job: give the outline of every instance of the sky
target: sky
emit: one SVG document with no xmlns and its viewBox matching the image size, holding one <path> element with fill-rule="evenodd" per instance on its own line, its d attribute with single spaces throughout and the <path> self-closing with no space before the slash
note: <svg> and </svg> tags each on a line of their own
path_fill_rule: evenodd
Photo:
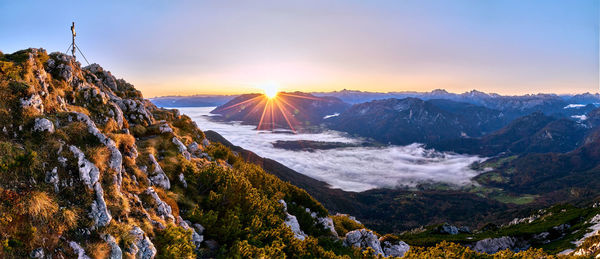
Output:
<svg viewBox="0 0 600 259">
<path fill-rule="evenodd" d="M 117 76 L 135 85 L 146 97 L 200 94 L 235 94 L 260 91 L 266 85 L 276 85 L 282 91 L 329 91 L 347 89 L 382 92 L 395 91 L 429 91 L 435 89 L 445 89 L 451 92 L 464 92 L 474 89 L 502 94 L 599 92 L 599 46 L 600 0 L 529 0 L 505 0 L 499 1 L 468 0 L 318 1 L 65 1 L 0 0 L 0 51 L 7 53 L 30 47 L 42 47 L 50 52 L 67 50 L 71 40 L 70 27 L 72 21 L 76 22 L 77 44 L 91 63 L 97 63 Z"/>
</svg>

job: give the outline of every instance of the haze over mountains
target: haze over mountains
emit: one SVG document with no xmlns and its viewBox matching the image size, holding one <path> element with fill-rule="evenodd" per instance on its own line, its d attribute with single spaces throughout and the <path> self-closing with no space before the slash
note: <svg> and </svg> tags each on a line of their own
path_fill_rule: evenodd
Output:
<svg viewBox="0 0 600 259">
<path fill-rule="evenodd" d="M 107 255 L 152 258 L 156 256 L 185 257 L 291 256 L 372 258 L 379 255 L 423 258 L 437 251 L 456 251 L 485 258 L 506 248 L 518 252 L 535 246 L 551 253 L 599 254 L 594 234 L 600 224 L 597 200 L 600 188 L 600 138 L 598 108 L 583 104 L 567 104 L 559 110 L 557 102 L 526 98 L 499 110 L 484 106 L 450 100 L 409 98 L 377 100 L 350 106 L 337 98 L 298 93 L 263 99 L 262 95 L 244 96 L 213 110 L 221 119 L 197 113 L 193 108 L 183 109 L 191 118 L 175 110 L 159 108 L 147 100 L 133 86 L 95 64 L 83 68 L 72 57 L 59 53 L 48 54 L 42 49 L 29 49 L 10 54 L 0 54 L 0 95 L 6 99 L 0 104 L 1 128 L 0 201 L 1 257 L 79 257 Z M 358 192 L 331 188 L 334 180 L 372 185 Z M 217 132 L 201 131 L 198 127 L 219 127 L 234 141 L 257 149 L 255 153 L 227 140 Z M 273 144 L 271 140 L 305 145 L 311 149 L 287 149 Z M 377 139 L 359 129 L 388 130 Z M 296 110 L 277 113 L 277 102 L 287 103 Z M 397 141 L 420 141 L 425 144 L 389 145 Z M 271 124 L 265 128 L 259 127 L 269 110 Z M 511 258 L 515 252 L 502 252 L 496 256 Z M 462 154 L 440 152 L 443 142 L 448 150 Z M 526 254 L 545 255 L 542 251 L 527 250 Z M 246 106 L 231 113 L 227 107 Z M 296 131 L 278 129 L 292 124 Z M 346 133 L 329 129 L 341 125 Z M 277 157 L 281 163 L 256 153 Z M 486 152 L 487 158 L 472 156 Z M 504 112 L 515 113 L 515 120 Z M 556 205 L 563 202 L 579 205 Z"/>
</svg>

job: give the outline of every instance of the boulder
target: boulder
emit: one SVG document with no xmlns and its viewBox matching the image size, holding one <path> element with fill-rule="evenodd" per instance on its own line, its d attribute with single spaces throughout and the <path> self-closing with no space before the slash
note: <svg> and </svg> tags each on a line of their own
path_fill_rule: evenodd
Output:
<svg viewBox="0 0 600 259">
<path fill-rule="evenodd" d="M 202 141 L 202 146 L 205 148 L 209 146 L 210 145 L 210 141 L 208 139 L 204 138 Z"/>
<path fill-rule="evenodd" d="M 186 187 L 187 189 L 187 183 L 185 179 L 185 177 L 183 173 L 180 173 L 178 177 L 180 182 L 181 182 L 185 189 Z"/>
<path fill-rule="evenodd" d="M 307 236 L 301 229 L 296 217 L 286 212 L 286 217 L 285 224 L 291 229 L 294 234 L 295 237 L 300 240 L 304 240 Z"/>
<path fill-rule="evenodd" d="M 458 227 L 444 223 L 443 225 L 438 227 L 437 229 L 438 233 L 445 234 L 447 234 L 454 235 L 459 233 Z"/>
<path fill-rule="evenodd" d="M 378 238 L 372 231 L 365 229 L 360 229 L 358 230 L 354 230 L 347 233 L 344 242 L 345 246 L 351 246 L 363 249 L 364 250 L 370 247 L 374 250 L 375 255 L 379 254 L 385 257 L 385 255 Z"/>
<path fill-rule="evenodd" d="M 518 247 L 516 239 L 512 237 L 504 236 L 499 238 L 489 238 L 481 240 L 475 243 L 474 250 L 481 253 L 494 254 L 494 253 L 508 249 L 514 251 L 518 251 L 523 249 Z"/>
<path fill-rule="evenodd" d="M 172 133 L 173 131 L 171 127 L 165 122 L 161 123 L 159 126 L 158 125 L 159 131 L 161 134 L 168 133 Z"/>
<path fill-rule="evenodd" d="M 389 241 L 385 241 L 381 244 L 383 244 L 383 251 L 385 255 L 386 256 L 399 257 L 403 257 L 406 252 L 410 249 L 410 246 L 406 243 L 402 241 L 397 241 L 399 242 L 395 243 Z"/>
<path fill-rule="evenodd" d="M 33 129 L 37 132 L 45 132 L 54 133 L 55 129 L 54 124 L 49 120 L 45 118 L 36 118 L 35 121 Z"/>
</svg>

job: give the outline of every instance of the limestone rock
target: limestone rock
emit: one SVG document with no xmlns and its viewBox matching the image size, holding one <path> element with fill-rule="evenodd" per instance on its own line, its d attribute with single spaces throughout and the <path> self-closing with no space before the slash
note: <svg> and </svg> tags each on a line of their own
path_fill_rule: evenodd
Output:
<svg viewBox="0 0 600 259">
<path fill-rule="evenodd" d="M 20 98 L 21 106 L 24 108 L 32 107 L 40 113 L 44 113 L 44 107 L 43 102 L 41 98 L 38 94 L 34 94 L 27 98 Z"/>
<path fill-rule="evenodd" d="M 57 192 L 59 191 L 59 187 L 58 186 L 59 180 L 58 171 L 57 167 L 54 167 L 51 172 L 46 172 L 45 181 L 47 183 L 53 184 L 54 186 L 54 191 Z"/>
<path fill-rule="evenodd" d="M 170 189 L 170 181 L 157 161 L 153 154 L 149 154 L 149 158 L 151 163 L 154 168 L 153 170 L 153 174 L 149 178 L 152 184 L 160 187 L 166 189 Z"/>
<path fill-rule="evenodd" d="M 98 181 L 100 172 L 98 168 L 91 162 L 85 158 L 85 156 L 81 150 L 75 146 L 71 145 L 69 148 L 70 150 L 78 160 L 79 174 L 80 178 L 88 187 L 88 188 L 92 189 L 94 184 Z"/>
<path fill-rule="evenodd" d="M 283 200 L 278 201 L 284 206 L 284 211 L 286 215 L 286 218 L 284 222 L 292 231 L 293 232 L 295 237 L 300 240 L 304 240 L 307 236 L 301 229 L 299 223 L 297 219 L 294 215 L 289 214 L 287 211 L 287 205 L 285 201 Z"/>
<path fill-rule="evenodd" d="M 103 190 L 100 183 L 97 181 L 94 187 L 96 198 L 92 203 L 92 207 L 91 211 L 90 216 L 94 221 L 96 226 L 105 226 L 109 224 L 112 219 L 111 215 L 107 208 L 106 203 L 103 196 Z"/>
<path fill-rule="evenodd" d="M 438 227 L 437 231 L 442 234 L 446 234 L 455 235 L 459 233 L 459 231 L 457 227 L 452 225 L 447 224 L 449 223 L 444 223 L 442 226 Z"/>
<path fill-rule="evenodd" d="M 203 147 L 205 148 L 209 146 L 210 145 L 210 141 L 208 139 L 204 138 L 202 142 Z"/>
<path fill-rule="evenodd" d="M 87 256 L 84 249 L 77 243 L 73 241 L 71 241 L 70 240 L 69 245 L 73 250 L 76 255 L 77 255 L 77 259 L 89 259 L 91 258 Z"/>
<path fill-rule="evenodd" d="M 54 133 L 55 129 L 54 124 L 49 120 L 45 118 L 36 118 L 35 121 L 34 128 L 33 126 L 34 131 L 39 132 L 43 132 L 45 131 L 50 133 Z"/>
<path fill-rule="evenodd" d="M 187 230 L 192 230 L 192 241 L 196 247 L 196 249 L 199 249 L 203 240 L 204 240 L 204 237 L 198 233 L 196 229 L 189 226 L 191 224 L 190 223 L 184 220 L 179 216 L 178 218 L 179 224 L 181 227 Z"/>
<path fill-rule="evenodd" d="M 403 257 L 406 252 L 410 249 L 410 246 L 406 243 L 402 241 L 400 241 L 396 243 L 395 244 L 389 241 L 384 241 L 383 244 L 383 251 L 385 255 L 386 256 L 399 257 Z"/>
<path fill-rule="evenodd" d="M 115 172 L 120 173 L 122 169 L 122 156 L 114 141 L 105 135 L 98 129 L 93 121 L 86 114 L 75 112 L 78 120 L 84 122 L 87 126 L 89 133 L 97 137 L 101 143 L 105 145 L 110 151 L 109 165 L 111 169 L 115 170 Z"/>
<path fill-rule="evenodd" d="M 478 252 L 482 253 L 493 254 L 497 252 L 502 251 L 507 249 L 515 251 L 522 250 L 518 247 L 516 239 L 511 237 L 504 236 L 499 238 L 489 238 L 478 241 L 475 245 L 473 249 Z"/>
<path fill-rule="evenodd" d="M 377 236 L 371 231 L 366 229 L 360 229 L 358 230 L 354 230 L 347 233 L 344 241 L 344 245 L 357 247 L 362 249 L 366 249 L 369 247 L 373 249 L 375 254 L 380 254 L 385 256 L 379 240 Z"/>
<path fill-rule="evenodd" d="M 128 251 L 130 254 L 134 254 L 137 259 L 153 259 L 156 255 L 157 251 L 155 247 L 144 231 L 137 226 L 135 226 L 130 232 L 134 238 L 133 244 L 129 247 Z"/>
<path fill-rule="evenodd" d="M 144 192 L 149 195 L 150 195 L 155 202 L 156 204 L 156 214 L 164 219 L 169 219 L 173 222 L 175 222 L 175 218 L 172 214 L 172 208 L 166 203 L 162 201 L 156 192 L 152 187 L 148 187 L 148 189 Z"/>
<path fill-rule="evenodd" d="M 122 259 L 122 251 L 118 244 L 117 244 L 116 240 L 112 235 L 106 234 L 107 235 L 102 235 L 102 238 L 107 242 L 110 247 L 111 251 L 108 258 L 111 259 Z"/>
<path fill-rule="evenodd" d="M 165 122 L 164 122 L 159 125 L 159 131 L 161 134 L 168 133 L 172 133 L 173 131 L 171 127 Z"/>
<path fill-rule="evenodd" d="M 173 137 L 172 141 L 177 147 L 180 153 L 188 160 L 192 159 L 191 158 L 191 154 L 188 151 L 184 144 L 176 137 Z"/>
</svg>

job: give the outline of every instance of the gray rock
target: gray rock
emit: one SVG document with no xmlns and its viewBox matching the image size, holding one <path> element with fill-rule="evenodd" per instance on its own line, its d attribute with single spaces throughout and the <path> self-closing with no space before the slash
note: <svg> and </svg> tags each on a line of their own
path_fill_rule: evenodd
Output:
<svg viewBox="0 0 600 259">
<path fill-rule="evenodd" d="M 40 247 L 35 249 L 30 252 L 30 258 L 33 258 L 40 259 L 44 258 L 45 253 L 44 252 L 43 248 Z"/>
<path fill-rule="evenodd" d="M 119 106 L 114 103 L 115 102 L 110 102 L 111 107 L 112 105 L 112 110 L 114 114 L 113 117 L 117 123 L 119 127 L 119 128 L 123 128 L 124 122 L 124 116 L 122 111 Z"/>
<path fill-rule="evenodd" d="M 172 214 L 172 209 L 167 203 L 163 202 L 155 191 L 152 187 L 148 187 L 148 189 L 144 192 L 149 195 L 150 195 L 155 202 L 157 206 L 156 207 L 156 214 L 164 219 L 169 219 L 173 222 L 175 222 L 175 218 Z"/>
<path fill-rule="evenodd" d="M 193 226 L 196 231 L 200 234 L 202 234 L 203 233 L 205 229 L 202 225 L 198 223 L 194 223 Z"/>
<path fill-rule="evenodd" d="M 149 154 L 149 158 L 151 163 L 154 168 L 153 173 L 149 178 L 152 184 L 160 187 L 164 189 L 170 189 L 170 181 L 157 161 L 153 154 Z"/>
<path fill-rule="evenodd" d="M 195 154 L 200 151 L 202 151 L 200 145 L 196 142 L 192 142 L 187 148 L 190 153 Z"/>
<path fill-rule="evenodd" d="M 128 250 L 129 253 L 134 254 L 137 259 L 153 259 L 156 255 L 157 251 L 155 247 L 144 231 L 137 226 L 135 226 L 130 232 L 134 238 L 134 242 Z"/>
<path fill-rule="evenodd" d="M 202 144 L 204 148 L 208 147 L 210 145 L 210 141 L 208 139 L 204 138 L 202 141 Z"/>
<path fill-rule="evenodd" d="M 178 177 L 180 181 L 184 187 L 185 188 L 187 188 L 187 183 L 185 179 L 185 177 L 183 173 L 180 173 Z"/>
<path fill-rule="evenodd" d="M 516 239 L 511 237 L 504 236 L 499 238 L 489 238 L 478 241 L 474 246 L 474 250 L 481 253 L 494 254 L 494 253 L 508 249 L 513 250 L 516 246 Z"/>
<path fill-rule="evenodd" d="M 345 245 L 360 248 L 364 250 L 370 247 L 374 250 L 375 255 L 379 254 L 385 257 L 385 255 L 378 238 L 372 231 L 365 229 L 361 229 L 357 230 L 354 230 L 347 233 L 344 242 Z"/>
<path fill-rule="evenodd" d="M 173 137 L 172 141 L 177 147 L 180 153 L 188 160 L 192 159 L 191 158 L 191 154 L 188 151 L 184 144 L 176 137 Z"/>
<path fill-rule="evenodd" d="M 71 241 L 70 240 L 69 245 L 73 250 L 76 255 L 77 255 L 77 259 L 89 259 L 91 258 L 87 256 L 84 249 L 77 243 L 73 241 Z"/>
<path fill-rule="evenodd" d="M 304 240 L 307 236 L 301 229 L 298 221 L 296 217 L 286 212 L 286 218 L 285 223 L 292 231 L 293 232 L 295 237 L 300 240 Z"/>
<path fill-rule="evenodd" d="M 172 133 L 173 131 L 171 127 L 165 122 L 164 122 L 159 125 L 159 130 L 161 134 L 168 133 Z"/>
<path fill-rule="evenodd" d="M 92 189 L 94 184 L 98 181 L 100 172 L 98 168 L 91 162 L 85 158 L 85 156 L 81 150 L 75 146 L 71 145 L 69 149 L 74 155 L 78 160 L 79 175 L 81 180 L 88 186 L 88 188 Z"/>
<path fill-rule="evenodd" d="M 279 201 L 284 207 L 284 211 L 286 215 L 286 218 L 284 222 L 292 231 L 293 232 L 295 237 L 300 240 L 304 240 L 307 236 L 301 229 L 299 223 L 297 219 L 294 215 L 289 214 L 287 211 L 287 205 L 285 201 L 283 200 L 279 200 Z"/>
<path fill-rule="evenodd" d="M 59 175 L 58 177 L 57 167 L 55 167 L 51 170 L 53 171 L 46 172 L 45 181 L 47 183 L 53 184 L 54 186 L 54 191 L 57 192 L 59 191 L 58 185 L 59 181 Z"/>
<path fill-rule="evenodd" d="M 111 169 L 115 170 L 115 172 L 120 173 L 122 169 L 122 156 L 114 141 L 105 135 L 98 129 L 93 121 L 87 115 L 78 112 L 74 112 L 76 115 L 78 120 L 86 123 L 89 132 L 93 135 L 97 137 L 101 143 L 105 145 L 109 150 L 111 154 L 109 161 L 109 165 Z"/>
<path fill-rule="evenodd" d="M 38 111 L 40 113 L 44 113 L 44 107 L 43 102 L 41 98 L 38 94 L 34 94 L 27 98 L 21 98 L 20 101 L 22 107 L 25 108 L 31 107 Z"/>
<path fill-rule="evenodd" d="M 105 226 L 109 224 L 112 219 L 111 215 L 107 208 L 106 203 L 103 196 L 103 190 L 100 183 L 96 182 L 94 186 L 95 193 L 97 198 L 92 202 L 92 207 L 91 211 L 90 216 L 94 221 L 96 226 Z"/>
<path fill-rule="evenodd" d="M 55 128 L 53 123 L 49 120 L 45 118 L 36 118 L 35 121 L 34 128 L 33 126 L 34 131 L 38 132 L 42 132 L 47 131 L 45 132 L 53 133 L 55 132 Z"/>
<path fill-rule="evenodd" d="M 102 235 L 102 238 L 107 242 L 110 247 L 111 251 L 108 258 L 111 259 L 122 259 L 122 251 L 118 244 L 117 245 L 116 239 L 112 236 L 108 234 L 104 235 Z"/>
<path fill-rule="evenodd" d="M 409 245 L 402 241 L 396 242 L 398 243 L 393 243 L 388 241 L 384 241 L 383 244 L 383 251 L 385 255 L 386 256 L 399 257 L 403 257 L 405 253 L 409 251 L 410 247 Z"/>
<path fill-rule="evenodd" d="M 438 227 L 438 232 L 442 234 L 446 234 L 455 235 L 459 233 L 459 231 L 457 227 L 456 226 L 450 225 L 446 223 L 445 222 L 442 226 Z"/>
<path fill-rule="evenodd" d="M 196 229 L 189 227 L 190 223 L 184 220 L 179 216 L 178 218 L 179 224 L 181 227 L 187 230 L 192 230 L 192 241 L 196 247 L 196 249 L 199 249 L 204 238 L 204 237 L 197 232 Z"/>
</svg>

